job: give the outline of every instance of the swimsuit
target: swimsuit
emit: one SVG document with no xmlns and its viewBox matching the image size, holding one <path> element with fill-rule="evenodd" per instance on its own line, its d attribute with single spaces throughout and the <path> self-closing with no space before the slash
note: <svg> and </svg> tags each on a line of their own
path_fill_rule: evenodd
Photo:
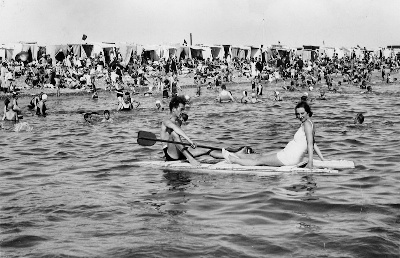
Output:
<svg viewBox="0 0 400 258">
<path fill-rule="evenodd" d="M 179 152 L 179 157 L 177 158 L 172 158 L 168 153 L 168 148 L 166 145 L 163 149 L 164 154 L 166 159 L 166 161 L 172 161 L 185 160 L 187 159 L 183 154 L 182 152 Z"/>
<path fill-rule="evenodd" d="M 307 140 L 304 129 L 304 125 L 302 124 L 295 134 L 293 140 L 292 140 L 287 144 L 285 148 L 277 153 L 277 158 L 286 166 L 292 166 L 297 164 L 301 162 L 303 157 L 307 150 Z M 311 122 L 313 128 L 313 123 L 309 120 L 307 120 Z"/>
</svg>

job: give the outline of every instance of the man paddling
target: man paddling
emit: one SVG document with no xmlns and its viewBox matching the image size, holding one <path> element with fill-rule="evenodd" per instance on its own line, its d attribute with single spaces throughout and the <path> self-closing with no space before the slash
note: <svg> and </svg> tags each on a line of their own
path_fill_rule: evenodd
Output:
<svg viewBox="0 0 400 258">
<path fill-rule="evenodd" d="M 196 148 L 196 144 L 191 140 L 181 128 L 183 120 L 182 116 L 184 109 L 185 111 L 186 99 L 180 96 L 174 96 L 171 100 L 169 105 L 171 116 L 163 121 L 161 127 L 161 139 L 166 140 L 178 142 L 182 142 L 181 137 L 185 138 L 191 145 L 192 149 Z M 188 160 L 192 166 L 200 166 L 200 162 L 195 159 L 188 150 L 188 148 L 182 145 L 178 144 L 169 143 L 163 146 L 163 150 L 167 161 L 182 160 Z"/>
<path fill-rule="evenodd" d="M 169 106 L 171 112 L 170 117 L 162 122 L 161 129 L 161 139 L 164 140 L 178 142 L 182 142 L 181 137 L 185 138 L 191 145 L 193 149 L 197 147 L 196 143 L 193 142 L 181 128 L 181 125 L 189 118 L 183 111 L 185 110 L 185 106 L 187 102 L 185 97 L 180 96 L 176 96 L 171 99 Z M 194 158 L 199 157 L 205 155 L 209 155 L 214 158 L 221 159 L 223 158 L 222 152 L 219 150 L 206 150 L 204 151 L 200 150 L 192 151 L 192 153 L 188 151 L 188 148 L 180 144 L 168 143 L 163 146 L 163 150 L 166 160 L 166 161 L 187 160 L 194 166 L 200 166 L 200 162 Z M 253 150 L 249 147 L 246 146 L 241 148 L 234 153 L 241 154 L 246 154 L 253 153 Z"/>
</svg>

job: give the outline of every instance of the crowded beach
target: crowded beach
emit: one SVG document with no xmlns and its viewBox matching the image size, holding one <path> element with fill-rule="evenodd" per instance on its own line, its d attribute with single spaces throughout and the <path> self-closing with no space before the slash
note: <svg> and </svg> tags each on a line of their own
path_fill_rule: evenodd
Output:
<svg viewBox="0 0 400 258">
<path fill-rule="evenodd" d="M 118 105 L 110 106 L 108 110 L 124 111 L 136 109 L 145 98 L 135 96 L 152 96 L 157 98 L 153 107 L 159 109 L 167 106 L 171 97 L 183 94 L 188 102 L 191 97 L 200 96 L 203 90 L 215 91 L 216 102 L 230 101 L 242 103 L 255 103 L 264 101 L 266 95 L 270 96 L 268 100 L 283 101 L 284 92 L 298 92 L 298 99 L 306 100 L 310 92 L 319 99 L 326 99 L 326 92 L 338 93 L 357 90 L 361 93 L 370 93 L 374 91 L 373 87 L 377 80 L 387 84 L 396 83 L 399 76 L 400 60 L 400 49 L 393 46 L 374 50 L 358 47 L 349 49 L 345 48 L 331 48 L 312 46 L 304 46 L 300 48 L 291 48 L 281 45 L 273 45 L 266 47 L 242 47 L 226 45 L 218 46 L 208 46 L 204 45 L 192 46 L 185 44 L 173 46 L 142 46 L 130 44 L 70 44 L 45 47 L 32 43 L 20 43 L 12 45 L 3 45 L 1 49 L 1 97 L 4 101 L 3 120 L 17 122 L 23 118 L 23 107 L 28 106 L 37 116 L 46 116 L 46 110 L 52 110 L 45 105 L 48 98 L 61 98 L 66 94 L 89 95 L 93 100 L 106 91 L 114 92 Z M 243 84 L 243 92 L 233 94 L 229 89 L 229 84 Z M 196 96 L 185 95 L 183 89 L 196 87 Z M 18 101 L 22 96 L 25 101 Z"/>
</svg>

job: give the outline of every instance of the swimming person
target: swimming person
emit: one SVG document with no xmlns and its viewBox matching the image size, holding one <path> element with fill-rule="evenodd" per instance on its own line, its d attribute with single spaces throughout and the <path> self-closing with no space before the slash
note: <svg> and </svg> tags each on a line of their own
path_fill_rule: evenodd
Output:
<svg viewBox="0 0 400 258">
<path fill-rule="evenodd" d="M 13 105 L 11 101 L 7 98 L 6 98 L 4 102 L 5 105 L 4 110 L 4 114 L 2 120 L 18 122 L 18 114 L 13 109 Z"/>
<path fill-rule="evenodd" d="M 321 160 L 324 160 L 323 156 L 314 140 L 315 130 L 314 124 L 310 118 L 313 114 L 309 105 L 305 102 L 301 102 L 296 105 L 295 110 L 296 118 L 300 119 L 301 125 L 295 134 L 293 140 L 290 141 L 283 150 L 260 154 L 247 154 L 243 155 L 239 153 L 233 154 L 223 149 L 222 153 L 227 161 L 236 164 L 247 166 L 291 166 L 299 164 L 302 160 L 305 153 L 308 152 L 308 162 L 307 167 L 311 169 L 313 168 L 313 157 L 314 151 L 317 153 Z"/>
<path fill-rule="evenodd" d="M 306 92 L 305 91 L 301 97 L 301 102 L 307 102 L 308 100 L 308 93 Z"/>
<path fill-rule="evenodd" d="M 279 92 L 277 91 L 275 91 L 274 94 L 274 101 L 282 101 L 283 100 L 282 97 L 281 97 Z"/>
<path fill-rule="evenodd" d="M 90 123 L 88 124 L 93 124 L 92 115 L 91 113 L 84 113 L 83 117 L 85 122 Z"/>
<path fill-rule="evenodd" d="M 117 111 L 129 111 L 133 109 L 133 102 L 130 96 L 130 94 L 129 92 L 125 92 L 123 96 L 121 101 L 120 101 L 118 106 Z M 140 105 L 140 104 L 141 103 L 137 102 L 136 108 Z"/>
<path fill-rule="evenodd" d="M 362 113 L 358 113 L 355 117 L 354 120 L 354 124 L 362 124 L 364 121 L 364 117 Z"/>
<path fill-rule="evenodd" d="M 324 91 L 320 91 L 320 94 L 319 99 L 322 100 L 326 100 L 325 92 Z"/>
<path fill-rule="evenodd" d="M 249 103 L 250 101 L 249 96 L 248 98 L 248 93 L 247 91 L 243 91 L 242 93 L 242 97 L 240 102 L 243 103 Z"/>
<path fill-rule="evenodd" d="M 113 120 L 114 119 L 110 118 L 110 111 L 108 110 L 104 110 L 103 115 L 104 116 L 101 122 L 113 122 Z"/>
<path fill-rule="evenodd" d="M 164 108 L 160 100 L 157 100 L 155 104 L 158 111 L 159 110 L 164 110 Z"/>
<path fill-rule="evenodd" d="M 29 104 L 28 107 L 30 109 L 36 109 L 37 105 L 40 102 L 42 95 L 45 93 L 41 92 L 40 94 L 36 95 L 31 99 Z"/>
<path fill-rule="evenodd" d="M 46 111 L 47 109 L 45 103 L 47 100 L 47 96 L 48 95 L 44 94 L 41 96 L 41 100 L 37 103 L 36 110 L 36 114 L 39 115 L 46 116 Z"/>
<path fill-rule="evenodd" d="M 235 100 L 231 93 L 230 92 L 226 90 L 226 86 L 224 84 L 222 85 L 221 86 L 221 93 L 220 91 L 219 95 L 216 100 L 220 102 L 232 102 L 230 101 L 234 102 Z"/>
<path fill-rule="evenodd" d="M 263 102 L 263 101 L 257 98 L 257 95 L 254 91 L 251 96 L 250 102 L 254 104 L 259 102 Z"/>
</svg>

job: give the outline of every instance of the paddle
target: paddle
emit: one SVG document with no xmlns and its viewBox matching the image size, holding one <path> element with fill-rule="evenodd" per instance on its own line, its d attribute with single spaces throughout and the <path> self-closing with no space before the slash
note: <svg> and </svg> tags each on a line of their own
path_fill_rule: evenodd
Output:
<svg viewBox="0 0 400 258">
<path fill-rule="evenodd" d="M 158 139 L 157 138 L 155 134 L 150 132 L 144 131 L 139 131 L 138 133 L 137 142 L 139 145 L 146 146 L 153 146 L 157 141 L 160 142 L 172 143 L 184 145 L 188 146 L 192 146 L 191 145 L 190 143 L 179 142 L 166 140 Z M 214 150 L 221 150 L 221 148 L 218 148 L 209 146 L 201 145 L 197 145 L 197 147 L 209 149 Z"/>
</svg>

